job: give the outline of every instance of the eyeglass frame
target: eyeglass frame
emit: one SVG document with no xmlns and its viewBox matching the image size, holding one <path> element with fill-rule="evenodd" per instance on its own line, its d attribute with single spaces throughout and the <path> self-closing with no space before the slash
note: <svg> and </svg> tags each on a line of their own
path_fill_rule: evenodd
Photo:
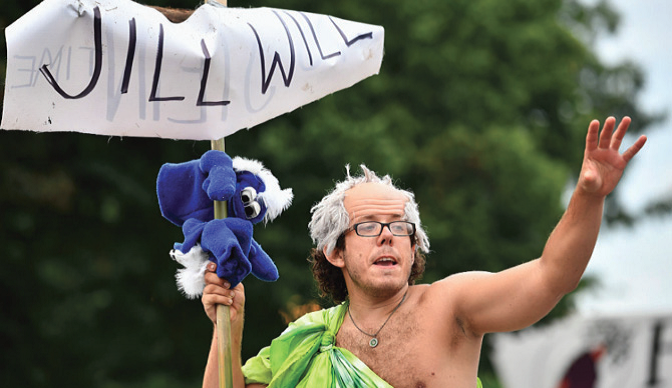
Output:
<svg viewBox="0 0 672 388">
<path fill-rule="evenodd" d="M 366 221 L 354 224 L 354 225 L 346 230 L 346 233 L 350 231 L 355 231 L 356 234 L 361 237 L 379 237 L 382 233 L 386 226 L 392 235 L 400 237 L 407 237 L 405 236 L 413 237 L 416 232 L 416 224 L 408 221 L 398 220 L 387 223 L 376 221 Z M 359 225 L 368 223 L 375 223 L 381 225 L 380 230 L 377 235 L 363 235 L 359 233 L 357 229 Z M 392 231 L 390 225 L 396 223 L 404 223 L 411 226 L 412 230 L 410 234 L 397 234 Z"/>
</svg>

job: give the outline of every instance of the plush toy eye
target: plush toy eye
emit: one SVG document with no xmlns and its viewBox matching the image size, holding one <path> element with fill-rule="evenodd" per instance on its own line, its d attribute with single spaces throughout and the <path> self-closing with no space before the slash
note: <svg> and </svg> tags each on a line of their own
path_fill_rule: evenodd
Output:
<svg viewBox="0 0 672 388">
<path fill-rule="evenodd" d="M 258 202 L 254 201 L 245 206 L 245 211 L 247 219 L 251 219 L 257 217 L 261 212 L 261 207 Z"/>
<path fill-rule="evenodd" d="M 252 187 L 247 187 L 241 190 L 241 201 L 246 205 L 252 202 L 256 199 L 257 195 L 257 194 L 256 190 Z"/>
<path fill-rule="evenodd" d="M 252 187 L 247 187 L 241 190 L 241 200 L 244 206 L 244 209 L 247 219 L 252 219 L 258 216 L 261 212 L 261 207 L 256 200 L 257 194 L 256 190 Z"/>
</svg>

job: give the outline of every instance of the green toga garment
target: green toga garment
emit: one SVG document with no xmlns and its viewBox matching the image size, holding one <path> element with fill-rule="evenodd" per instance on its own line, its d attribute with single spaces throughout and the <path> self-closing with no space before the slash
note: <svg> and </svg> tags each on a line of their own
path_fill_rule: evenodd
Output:
<svg viewBox="0 0 672 388">
<path fill-rule="evenodd" d="M 287 388 L 291 387 L 304 388 L 324 387 L 329 388 L 391 388 L 393 387 L 377 375 L 365 364 L 349 351 L 334 345 L 336 335 L 343 321 L 347 308 L 347 302 L 334 307 L 306 314 L 294 322 L 277 338 L 272 341 L 271 346 L 263 348 L 258 355 L 248 360 L 243 367 L 246 384 L 257 383 L 269 385 L 269 388 Z M 480 379 L 477 386 L 481 388 Z"/>
</svg>

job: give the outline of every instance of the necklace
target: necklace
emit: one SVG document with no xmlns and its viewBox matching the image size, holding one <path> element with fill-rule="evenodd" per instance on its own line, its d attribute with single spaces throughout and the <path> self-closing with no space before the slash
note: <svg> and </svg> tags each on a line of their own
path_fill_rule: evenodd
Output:
<svg viewBox="0 0 672 388">
<path fill-rule="evenodd" d="M 377 338 L 378 335 L 384 327 L 391 317 L 397 310 L 405 300 L 407 294 L 407 290 L 402 299 L 399 303 L 388 316 L 382 325 L 375 334 L 370 334 L 364 331 L 358 327 L 351 315 L 350 310 L 350 305 L 348 304 L 347 311 L 351 321 L 355 327 L 362 333 L 372 338 L 369 342 L 369 347 L 374 348 L 379 344 L 379 340 Z"/>
</svg>

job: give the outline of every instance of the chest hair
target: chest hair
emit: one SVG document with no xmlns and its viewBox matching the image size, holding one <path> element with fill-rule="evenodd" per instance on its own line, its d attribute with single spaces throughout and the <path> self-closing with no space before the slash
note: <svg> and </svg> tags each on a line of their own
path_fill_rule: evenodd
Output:
<svg viewBox="0 0 672 388">
<path fill-rule="evenodd" d="M 343 324 L 336 338 L 336 345 L 348 350 L 360 359 L 376 374 L 395 387 L 424 387 L 422 372 L 417 367 L 413 361 L 421 350 L 421 345 L 418 340 L 423 337 L 423 325 L 418 321 L 418 317 L 409 312 L 404 313 L 400 311 L 386 325 L 377 337 L 379 343 L 374 349 L 368 345 L 371 337 L 362 333 L 349 322 Z M 378 329 L 366 328 L 361 328 L 365 331 L 372 333 Z M 347 314 L 345 319 L 349 320 Z"/>
</svg>

